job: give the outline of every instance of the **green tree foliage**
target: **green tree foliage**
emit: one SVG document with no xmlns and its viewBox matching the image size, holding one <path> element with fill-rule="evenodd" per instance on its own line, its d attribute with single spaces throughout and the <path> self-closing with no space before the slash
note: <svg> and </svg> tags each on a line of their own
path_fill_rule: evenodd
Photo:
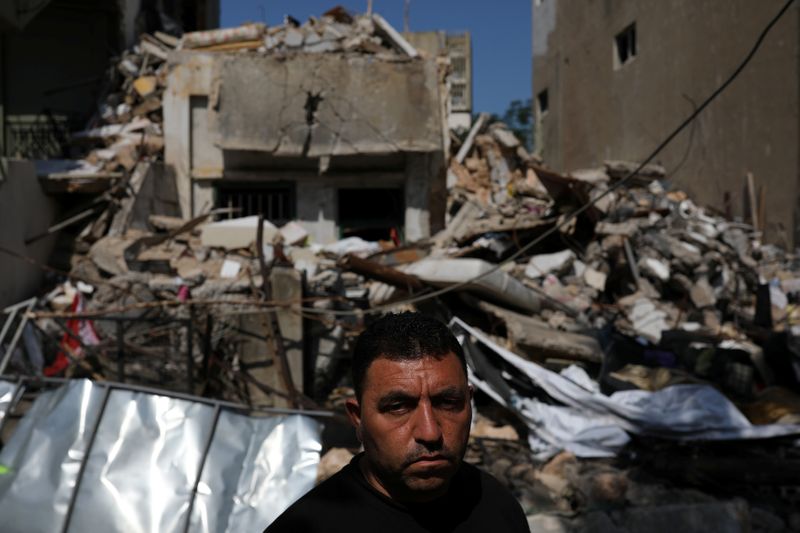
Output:
<svg viewBox="0 0 800 533">
<path fill-rule="evenodd" d="M 530 98 L 526 100 L 513 100 L 508 107 L 502 116 L 492 114 L 492 121 L 502 120 L 509 128 L 520 140 L 528 150 L 532 150 L 533 130 L 532 100 Z"/>
</svg>

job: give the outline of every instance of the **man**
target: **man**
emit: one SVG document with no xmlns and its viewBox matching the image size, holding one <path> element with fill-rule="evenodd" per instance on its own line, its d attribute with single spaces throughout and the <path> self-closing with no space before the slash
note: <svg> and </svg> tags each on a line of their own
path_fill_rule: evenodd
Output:
<svg viewBox="0 0 800 533">
<path fill-rule="evenodd" d="M 448 328 L 437 320 L 415 313 L 383 316 L 359 336 L 354 352 L 352 373 L 356 397 L 346 403 L 347 413 L 364 448 L 347 466 L 304 496 L 280 516 L 264 533 L 343 532 L 529 532 L 526 517 L 514 497 L 491 476 L 462 461 L 469 437 L 472 389 L 468 384 L 463 350 Z"/>
</svg>

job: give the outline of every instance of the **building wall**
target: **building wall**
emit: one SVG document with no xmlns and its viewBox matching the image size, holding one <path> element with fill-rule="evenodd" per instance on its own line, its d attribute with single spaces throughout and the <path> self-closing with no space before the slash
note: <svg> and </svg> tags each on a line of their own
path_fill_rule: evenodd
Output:
<svg viewBox="0 0 800 533">
<path fill-rule="evenodd" d="M 56 221 L 58 206 L 54 200 L 44 194 L 37 179 L 35 165 L 30 161 L 3 159 L 0 163 L 5 168 L 0 176 L 0 247 L 43 264 L 47 263 L 55 243 L 54 237 L 45 238 L 29 244 L 24 243 L 26 239 L 41 234 Z M 41 283 L 43 276 L 43 270 L 22 259 L 0 252 L 0 309 L 34 295 Z"/>
<path fill-rule="evenodd" d="M 404 229 L 407 240 L 419 240 L 438 230 L 444 225 L 444 163 L 443 100 L 435 60 L 423 60 L 403 63 L 381 62 L 366 58 L 322 57 L 300 57 L 279 62 L 272 58 L 183 52 L 174 54 L 164 102 L 165 161 L 175 167 L 183 216 L 203 212 L 215 204 L 215 189 L 226 180 L 241 183 L 291 182 L 295 187 L 295 214 L 311 233 L 313 241 L 325 244 L 340 239 L 337 208 L 337 191 L 343 188 L 402 188 L 405 208 Z M 307 122 L 306 107 L 308 92 L 323 95 L 315 114 L 314 125 Z M 281 91 L 264 91 L 279 82 L 286 85 Z"/>
<path fill-rule="evenodd" d="M 448 55 L 451 62 L 451 71 L 448 77 L 449 91 L 449 102 L 448 125 L 450 129 L 463 129 L 468 130 L 471 126 L 473 106 L 473 75 L 471 34 L 467 32 L 449 34 L 443 31 L 430 31 L 426 32 L 407 32 L 402 35 L 416 48 L 430 57 L 435 57 L 441 55 Z"/>
<path fill-rule="evenodd" d="M 98 0 L 53 0 L 23 29 L 8 29 L 0 33 L 0 127 L 3 131 L 2 155 L 21 155 L 27 157 L 61 157 L 61 146 L 71 128 L 80 128 L 94 111 L 111 55 L 120 50 L 119 13 L 116 3 Z"/>
<path fill-rule="evenodd" d="M 692 0 L 595 0 L 577 1 L 533 0 L 533 32 L 534 99 L 536 106 L 536 149 L 550 167 L 565 171 L 598 165 L 605 159 L 642 160 L 738 66 L 765 25 L 785 2 L 781 0 L 718 0 L 699 2 Z M 800 93 L 800 5 L 795 4 L 776 26 L 746 70 L 702 115 L 656 158 L 665 167 L 673 185 L 690 193 L 696 200 L 738 217 L 743 215 L 745 174 L 752 171 L 767 200 L 765 240 L 781 243 L 799 242 L 798 199 L 800 123 L 797 112 Z M 635 21 L 638 51 L 632 60 L 620 67 L 615 60 L 614 36 Z M 543 113 L 537 100 L 547 90 L 548 112 Z"/>
<path fill-rule="evenodd" d="M 34 158 L 66 157 L 63 148 L 69 132 L 82 128 L 95 112 L 107 77 L 111 58 L 137 42 L 141 33 L 162 28 L 151 24 L 158 18 L 143 16 L 143 8 L 156 5 L 155 0 L 53 0 L 49 2 L 26 2 L 37 7 L 46 4 L 32 19 L 24 18 L 25 26 L 0 25 L 0 155 Z M 215 27 L 219 22 L 219 0 L 185 0 L 171 4 L 173 11 L 169 15 L 176 18 L 181 27 L 191 30 Z M 18 8 L 32 7 L 23 3 Z"/>
</svg>

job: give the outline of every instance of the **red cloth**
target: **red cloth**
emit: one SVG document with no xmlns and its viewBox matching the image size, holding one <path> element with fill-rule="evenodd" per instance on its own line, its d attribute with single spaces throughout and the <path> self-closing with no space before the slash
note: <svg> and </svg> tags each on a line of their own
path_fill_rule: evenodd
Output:
<svg viewBox="0 0 800 533">
<path fill-rule="evenodd" d="M 62 348 L 57 354 L 54 362 L 50 365 L 44 368 L 43 372 L 45 376 L 55 376 L 62 373 L 70 364 L 70 358 L 66 355 L 68 353 L 75 357 L 83 357 L 83 347 L 76 337 L 80 339 L 84 345 L 97 345 L 100 341 L 98 336 L 94 328 L 92 321 L 83 319 L 72 318 L 67 321 L 66 326 L 68 330 L 74 334 L 74 337 L 65 332 L 62 337 L 60 344 Z M 74 297 L 69 310 L 73 313 L 81 313 L 84 309 L 84 303 L 83 296 L 78 292 Z"/>
</svg>

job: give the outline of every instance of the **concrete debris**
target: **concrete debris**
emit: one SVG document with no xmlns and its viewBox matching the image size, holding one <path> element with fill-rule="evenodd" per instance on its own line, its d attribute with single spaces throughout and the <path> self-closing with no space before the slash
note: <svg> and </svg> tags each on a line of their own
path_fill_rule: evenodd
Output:
<svg viewBox="0 0 800 533">
<path fill-rule="evenodd" d="M 661 531 L 664 516 L 680 516 L 680 527 L 692 532 L 700 522 L 734 532 L 734 524 L 773 523 L 772 511 L 791 524 L 784 508 L 749 513 L 746 503 L 632 478 L 609 457 L 639 462 L 630 468 L 674 474 L 648 454 L 652 447 L 704 474 L 690 481 L 711 492 L 725 486 L 709 442 L 678 447 L 676 435 L 700 430 L 683 427 L 675 403 L 642 410 L 637 398 L 666 398 L 681 387 L 713 387 L 715 400 L 725 400 L 742 433 L 756 434 L 768 424 L 789 434 L 800 419 L 800 266 L 796 255 L 762 244 L 755 228 L 712 213 L 668 185 L 662 167 L 648 165 L 610 194 L 604 194 L 639 165 L 608 160 L 603 167 L 560 174 L 529 153 L 509 127 L 481 113 L 467 134 L 451 132 L 447 182 L 439 184 L 442 230 L 429 238 L 404 243 L 402 224 L 385 241 L 348 233 L 332 244 L 312 242 L 313 227 L 298 220 L 263 220 L 226 208 L 201 207 L 202 217 L 181 216 L 178 188 L 163 160 L 165 148 L 161 104 L 173 50 L 260 55 L 361 54 L 403 63 L 418 61 L 419 52 L 379 15 L 353 15 L 338 7 L 318 18 L 271 27 L 255 24 L 176 36 L 147 35 L 117 59 L 93 121 L 70 137 L 78 160 L 41 166 L 42 179 L 74 193 L 102 184 L 102 196 L 81 219 L 72 244 L 69 276 L 49 281 L 35 309 L 26 315 L 36 327 L 25 343 L 42 342 L 40 351 L 20 346 L 8 369 L 24 374 L 43 363 L 44 374 L 132 382 L 257 406 L 343 409 L 354 340 L 378 311 L 420 310 L 463 323 L 515 358 L 516 366 L 486 350 L 467 350 L 472 376 L 481 386 L 475 396 L 476 418 L 468 459 L 487 468 L 516 494 L 529 514 L 544 513 L 531 521 L 545 531 Z M 764 445 L 796 472 L 799 457 L 777 429 L 775 442 L 738 444 L 729 460 L 765 487 L 774 487 L 784 471 L 748 469 L 748 459 L 770 460 L 773 456 L 752 451 Z M 320 480 L 333 473 L 357 451 L 357 443 L 338 445 L 321 459 Z M 576 455 L 557 455 L 546 466 L 533 458 L 532 448 L 546 444 L 549 455 L 568 449 Z M 545 374 L 560 387 L 520 379 L 520 367 Z M 336 158 L 324 162 L 308 159 L 301 168 L 335 168 Z M 619 423 L 619 397 L 630 419 Z M 211 188 L 198 176 L 193 186 Z M 311 111 L 307 128 L 317 128 Z"/>
<path fill-rule="evenodd" d="M 639 268 L 644 272 L 663 282 L 668 281 L 670 277 L 670 272 L 669 265 L 666 263 L 653 258 L 642 258 L 639 263 Z"/>
<path fill-rule="evenodd" d="M 658 309 L 653 302 L 646 298 L 642 298 L 635 301 L 628 313 L 628 317 L 636 334 L 655 344 L 659 343 L 661 338 L 662 332 L 669 329 L 666 319 L 668 314 L 662 310 Z"/>
<path fill-rule="evenodd" d="M 482 296 L 490 300 L 508 305 L 513 308 L 536 312 L 541 309 L 541 298 L 533 291 L 507 273 L 493 268 L 491 264 L 483 260 L 462 258 L 456 259 L 438 259 L 428 258 L 412 264 L 405 268 L 405 272 L 414 275 L 423 281 L 438 287 L 447 287 L 454 286 Z"/>
<path fill-rule="evenodd" d="M 698 279 L 696 283 L 692 287 L 690 293 L 691 300 L 697 308 L 711 307 L 716 305 L 716 298 L 714 294 L 714 291 L 709 282 L 707 277 L 703 276 Z"/>
<path fill-rule="evenodd" d="M 525 275 L 530 278 L 537 279 L 552 273 L 560 274 L 565 272 L 575 259 L 575 254 L 570 249 L 552 254 L 543 254 L 532 257 L 525 268 Z"/>
<path fill-rule="evenodd" d="M 583 277 L 586 285 L 600 292 L 604 292 L 608 276 L 604 273 L 589 267 L 584 270 Z"/>
<path fill-rule="evenodd" d="M 266 25 L 259 23 L 245 24 L 236 28 L 231 28 L 194 32 L 188 33 L 184 35 L 181 41 L 184 48 L 191 49 L 199 49 L 212 47 L 217 45 L 238 43 L 258 40 L 262 38 L 266 31 Z"/>
<path fill-rule="evenodd" d="M 258 234 L 258 216 L 247 217 L 230 219 L 204 225 L 201 232 L 201 242 L 203 246 L 224 248 L 230 250 L 249 247 L 256 242 Z M 269 221 L 263 220 L 263 234 L 264 242 L 271 243 L 279 233 L 278 228 Z"/>
</svg>

